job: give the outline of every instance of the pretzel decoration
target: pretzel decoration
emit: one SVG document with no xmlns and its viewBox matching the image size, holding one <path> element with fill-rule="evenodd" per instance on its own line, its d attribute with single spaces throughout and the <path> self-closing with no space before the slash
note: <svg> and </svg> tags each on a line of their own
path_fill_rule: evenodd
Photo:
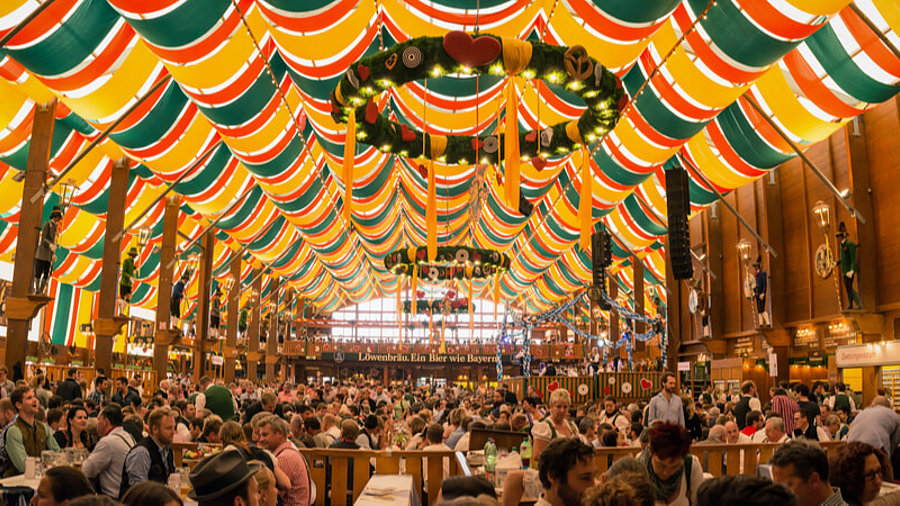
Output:
<svg viewBox="0 0 900 506">
<path fill-rule="evenodd" d="M 589 56 L 586 49 L 580 45 L 576 45 L 571 47 L 564 53 L 564 66 L 568 75 L 573 79 L 580 81 L 585 80 L 593 74 L 594 69 L 594 65 Z"/>
</svg>

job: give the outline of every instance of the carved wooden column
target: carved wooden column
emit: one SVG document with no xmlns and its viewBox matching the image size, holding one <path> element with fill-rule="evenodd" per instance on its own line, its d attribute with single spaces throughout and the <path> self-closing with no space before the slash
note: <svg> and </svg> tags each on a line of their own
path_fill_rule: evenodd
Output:
<svg viewBox="0 0 900 506">
<path fill-rule="evenodd" d="M 679 347 L 683 337 L 681 323 L 681 313 L 682 283 L 674 278 L 674 274 L 672 270 L 668 239 L 665 240 L 666 266 L 666 278 L 667 298 L 666 302 L 667 340 L 667 362 L 663 365 L 664 369 L 673 372 L 677 370 L 678 353 Z"/>
<path fill-rule="evenodd" d="M 24 180 L 12 285 L 10 294 L 7 300 L 7 328 L 6 365 L 13 381 L 24 378 L 28 334 L 31 320 L 50 299 L 49 297 L 30 294 L 34 272 L 34 260 L 41 229 L 44 200 L 41 198 L 32 203 L 32 196 L 42 191 L 47 178 L 56 108 L 56 99 L 52 99 L 49 103 L 36 106 Z"/>
<path fill-rule="evenodd" d="M 612 344 L 617 343 L 620 337 L 619 320 L 619 316 L 618 311 L 614 309 L 609 309 L 609 318 L 608 338 Z M 608 277 L 608 294 L 611 300 L 615 303 L 617 302 L 618 292 L 618 285 L 616 281 L 617 274 L 610 274 Z M 615 355 L 624 356 L 624 346 L 618 350 L 613 351 L 610 355 L 611 356 Z"/>
<path fill-rule="evenodd" d="M 101 273 L 101 281 L 98 306 L 98 318 L 92 323 L 96 335 L 94 364 L 96 368 L 103 369 L 107 375 L 111 373 L 113 337 L 119 334 L 128 321 L 127 317 L 117 315 L 118 285 L 120 270 L 122 231 L 124 224 L 124 215 L 128 185 L 129 167 L 129 160 L 125 157 L 115 162 L 111 171 L 110 188 L 108 192 L 108 202 Z M 125 350 L 127 354 L 127 335 L 126 337 Z M 166 376 L 160 376 L 160 380 Z"/>
<path fill-rule="evenodd" d="M 254 294 L 251 298 L 250 323 L 248 330 L 248 349 L 246 355 L 248 365 L 247 369 L 248 373 L 248 379 L 254 382 L 258 382 L 258 364 L 263 355 L 259 352 L 260 340 L 260 309 L 262 293 L 262 277 L 260 274 L 260 269 L 257 268 L 252 271 L 253 284 L 251 288 Z"/>
<path fill-rule="evenodd" d="M 240 311 L 241 275 L 241 258 L 235 255 L 231 263 L 231 276 L 234 280 L 227 298 L 227 308 L 228 312 L 226 325 L 227 329 L 224 351 L 224 380 L 226 384 L 234 381 L 235 374 L 236 350 L 238 327 L 238 323 Z"/>
<path fill-rule="evenodd" d="M 196 323 L 197 332 L 194 348 L 194 380 L 198 381 L 205 373 L 205 353 L 208 348 L 207 342 L 209 334 L 210 317 L 209 313 L 210 307 L 212 268 L 215 240 L 214 234 L 206 233 L 201 240 L 201 255 L 198 270 L 198 297 Z"/>
<path fill-rule="evenodd" d="M 180 203 L 180 199 L 176 196 L 166 197 L 164 211 L 162 240 L 160 254 L 160 271 L 158 283 L 156 320 L 154 344 L 154 369 L 157 373 L 157 378 L 160 380 L 166 377 L 169 347 L 175 343 L 176 336 L 180 335 L 177 329 L 171 328 L 171 317 L 170 308 L 174 273 L 176 241 Z"/>
<path fill-rule="evenodd" d="M 633 274 L 633 282 L 634 288 L 633 292 L 634 304 L 634 312 L 639 315 L 644 316 L 644 270 L 642 262 L 637 256 L 632 256 Z M 635 342 L 632 337 L 634 347 L 633 351 L 637 353 L 646 353 L 646 343 L 642 342 Z M 642 334 L 645 330 L 645 326 L 643 322 L 634 321 L 633 335 Z"/>
<path fill-rule="evenodd" d="M 269 317 L 269 323 L 266 342 L 265 365 L 265 381 L 270 383 L 275 381 L 275 366 L 279 358 L 277 349 L 278 341 L 279 318 L 278 314 L 279 302 L 279 293 L 280 281 L 277 277 L 272 280 L 273 286 L 273 290 L 271 296 L 273 302 Z"/>
</svg>

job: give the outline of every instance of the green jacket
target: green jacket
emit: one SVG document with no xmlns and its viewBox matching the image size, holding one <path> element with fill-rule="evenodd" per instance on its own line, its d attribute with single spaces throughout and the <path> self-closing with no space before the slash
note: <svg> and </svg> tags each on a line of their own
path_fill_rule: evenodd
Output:
<svg viewBox="0 0 900 506">
<path fill-rule="evenodd" d="M 845 240 L 840 246 L 840 262 L 842 275 L 852 270 L 857 273 L 858 269 L 857 257 L 856 253 L 857 249 L 857 244 L 849 240 Z"/>
<path fill-rule="evenodd" d="M 130 256 L 126 256 L 126 257 L 122 264 L 122 269 L 119 284 L 124 287 L 132 287 L 133 283 L 133 279 L 135 271 L 135 266 L 133 258 Z"/>
<path fill-rule="evenodd" d="M 233 397 L 231 391 L 226 387 L 219 385 L 212 385 L 205 390 L 204 394 L 206 398 L 205 408 L 210 410 L 214 414 L 219 416 L 224 421 L 235 420 L 235 409 Z"/>
</svg>

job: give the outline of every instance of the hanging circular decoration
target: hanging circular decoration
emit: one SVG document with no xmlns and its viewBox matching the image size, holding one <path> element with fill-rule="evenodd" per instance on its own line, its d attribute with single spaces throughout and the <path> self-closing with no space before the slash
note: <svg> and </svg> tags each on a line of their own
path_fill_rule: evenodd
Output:
<svg viewBox="0 0 900 506">
<path fill-rule="evenodd" d="M 544 130 L 519 131 L 519 150 L 521 158 L 544 161 L 549 157 L 566 155 L 584 143 L 595 141 L 614 127 L 628 100 L 620 79 L 591 57 L 583 46 L 565 47 L 482 34 L 474 38 L 466 32 L 454 31 L 442 37 L 418 37 L 353 63 L 331 94 L 332 116 L 337 123 L 348 123 L 350 113 L 355 115 L 357 140 L 387 152 L 415 158 L 423 155 L 427 158 L 451 164 L 470 163 L 477 155 L 484 163 L 496 163 L 505 146 L 504 135 L 469 136 L 461 135 L 429 135 L 392 121 L 381 114 L 374 98 L 383 92 L 416 80 L 440 77 L 447 74 L 508 76 L 542 80 L 576 95 L 584 101 L 586 109 L 577 120 L 561 122 Z"/>
<path fill-rule="evenodd" d="M 589 393 L 589 387 L 587 384 L 583 383 L 578 385 L 578 394 L 581 396 L 587 396 Z"/>
<path fill-rule="evenodd" d="M 418 278 L 433 280 L 468 279 L 486 279 L 497 273 L 505 272 L 510 267 L 510 260 L 507 255 L 493 250 L 474 248 L 463 246 L 441 246 L 437 248 L 437 253 L 434 262 L 427 262 L 427 247 L 423 246 L 394 251 L 385 256 L 384 265 L 387 270 L 399 275 L 412 275 L 412 269 L 416 266 Z"/>
<path fill-rule="evenodd" d="M 624 382 L 621 386 L 621 390 L 623 394 L 630 394 L 632 390 L 632 386 L 630 382 Z"/>
</svg>

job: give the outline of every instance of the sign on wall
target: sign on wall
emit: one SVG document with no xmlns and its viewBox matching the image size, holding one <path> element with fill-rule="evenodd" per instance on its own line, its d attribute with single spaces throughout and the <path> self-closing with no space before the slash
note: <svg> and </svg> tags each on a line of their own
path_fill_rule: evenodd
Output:
<svg viewBox="0 0 900 506">
<path fill-rule="evenodd" d="M 836 364 L 838 368 L 847 368 L 884 365 L 893 364 L 900 364 L 900 341 L 889 341 L 889 342 L 839 346 L 835 352 Z"/>
</svg>

